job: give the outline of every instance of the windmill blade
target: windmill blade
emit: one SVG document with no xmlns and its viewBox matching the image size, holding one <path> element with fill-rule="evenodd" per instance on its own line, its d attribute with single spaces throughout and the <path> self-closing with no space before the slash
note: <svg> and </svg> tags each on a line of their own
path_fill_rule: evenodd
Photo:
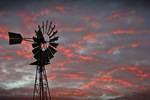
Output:
<svg viewBox="0 0 150 100">
<path fill-rule="evenodd" d="M 44 22 L 42 22 L 43 28 L 43 33 L 44 31 Z"/>
<path fill-rule="evenodd" d="M 30 63 L 30 65 L 39 65 L 39 61 L 35 61 L 35 62 Z"/>
<path fill-rule="evenodd" d="M 55 28 L 55 24 L 52 29 L 51 27 L 51 30 L 49 34 L 48 35 L 49 37 L 50 35 L 54 29 Z"/>
<path fill-rule="evenodd" d="M 54 56 L 53 55 L 49 49 L 46 49 L 45 51 L 48 56 L 49 59 L 52 59 Z"/>
<path fill-rule="evenodd" d="M 20 44 L 21 44 L 22 40 L 23 39 L 9 39 L 9 45 Z"/>
<path fill-rule="evenodd" d="M 41 59 L 41 54 L 42 50 L 40 49 L 35 53 L 34 58 L 37 59 L 39 62 Z"/>
<path fill-rule="evenodd" d="M 37 38 L 42 39 L 44 39 L 40 26 L 39 25 L 39 29 L 40 30 L 36 31 Z M 44 28 L 43 27 L 43 29 L 44 29 Z"/>
<path fill-rule="evenodd" d="M 38 46 L 40 46 L 40 44 L 38 43 L 32 43 L 32 47 L 34 48 Z"/>
<path fill-rule="evenodd" d="M 50 46 L 48 46 L 49 49 L 53 55 L 57 52 L 55 49 Z"/>
<path fill-rule="evenodd" d="M 43 66 L 46 65 L 50 64 L 50 62 L 45 62 L 43 65 Z"/>
<path fill-rule="evenodd" d="M 56 33 L 57 35 L 58 30 L 57 30 L 54 32 L 53 33 L 49 38 L 53 37 Z"/>
<path fill-rule="evenodd" d="M 55 38 L 50 39 L 50 42 L 54 42 L 54 41 L 58 40 L 59 36 L 57 37 L 53 37 Z"/>
<path fill-rule="evenodd" d="M 32 65 L 42 65 L 41 63 L 42 62 L 36 61 L 29 64 Z M 47 65 L 51 63 L 49 62 L 47 62 L 43 64 L 44 65 Z"/>
<path fill-rule="evenodd" d="M 38 43 L 42 42 L 41 41 L 40 39 L 33 36 L 33 40 Z"/>
<path fill-rule="evenodd" d="M 46 54 L 45 61 L 45 62 L 49 62 L 50 61 L 47 55 Z"/>
<path fill-rule="evenodd" d="M 41 50 L 41 56 L 40 60 L 41 64 L 44 64 L 45 60 L 44 62 L 45 58 L 45 52 Z"/>
<path fill-rule="evenodd" d="M 41 60 L 41 64 L 45 64 L 45 63 L 49 62 L 49 59 L 46 52 L 44 51 L 43 50 L 41 54 L 42 54 Z"/>
<path fill-rule="evenodd" d="M 43 60 L 42 64 L 44 65 L 49 63 L 49 59 L 45 51 L 43 51 L 43 56 L 42 60 Z"/>
<path fill-rule="evenodd" d="M 39 43 L 37 44 L 44 43 L 45 43 L 44 38 L 45 37 L 41 38 L 37 38 L 33 36 L 34 43 L 35 42 Z"/>
<path fill-rule="evenodd" d="M 60 44 L 58 43 L 48 43 L 51 45 L 56 48 L 58 48 L 56 47 Z"/>
<path fill-rule="evenodd" d="M 38 47 L 32 50 L 33 55 L 34 54 L 40 49 L 41 49 L 41 46 L 38 46 Z"/>
<path fill-rule="evenodd" d="M 47 35 L 49 33 L 52 23 L 51 21 L 49 27 L 49 28 L 47 32 Z"/>
<path fill-rule="evenodd" d="M 23 39 L 21 35 L 17 33 L 9 32 L 8 31 L 9 37 L 9 43 L 10 45 L 17 44 L 21 44 L 21 43 Z"/>
<path fill-rule="evenodd" d="M 48 20 L 46 22 L 46 27 L 45 34 L 47 32 L 47 28 Z"/>
<path fill-rule="evenodd" d="M 21 38 L 22 40 L 22 36 L 18 33 L 8 32 L 9 36 L 9 38 L 18 38 L 16 39 Z"/>
<path fill-rule="evenodd" d="M 46 55 L 45 58 L 45 62 L 49 62 L 50 61 L 48 56 L 46 51 L 45 54 Z"/>
</svg>

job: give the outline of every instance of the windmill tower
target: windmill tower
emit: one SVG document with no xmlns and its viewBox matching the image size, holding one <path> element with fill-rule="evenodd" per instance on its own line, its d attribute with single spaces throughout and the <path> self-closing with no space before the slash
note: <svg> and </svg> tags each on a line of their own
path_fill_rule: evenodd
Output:
<svg viewBox="0 0 150 100">
<path fill-rule="evenodd" d="M 35 80 L 34 89 L 33 100 L 51 100 L 50 92 L 49 88 L 48 83 L 46 72 L 45 65 L 46 65 L 50 64 L 50 60 L 53 58 L 55 53 L 57 52 L 56 49 L 59 44 L 54 42 L 58 40 L 59 36 L 55 37 L 58 31 L 54 31 L 55 25 L 52 28 L 52 22 L 49 23 L 49 27 L 48 25 L 48 21 L 47 20 L 45 25 L 43 21 L 42 23 L 42 27 L 41 28 L 39 24 L 38 26 L 38 30 L 35 30 L 35 36 L 32 37 L 34 38 L 23 38 L 20 34 L 11 32 L 8 32 L 9 36 L 9 43 L 10 45 L 17 44 L 22 44 L 20 43 L 24 40 L 25 41 L 31 42 L 32 44 L 33 49 L 32 52 L 34 55 L 34 59 L 35 57 L 36 61 L 31 63 L 30 65 L 36 65 L 36 71 Z"/>
</svg>

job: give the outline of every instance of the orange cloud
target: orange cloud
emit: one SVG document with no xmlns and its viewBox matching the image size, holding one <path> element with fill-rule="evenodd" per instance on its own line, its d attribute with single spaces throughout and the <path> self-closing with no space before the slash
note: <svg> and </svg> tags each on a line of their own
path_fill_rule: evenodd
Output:
<svg viewBox="0 0 150 100">
<path fill-rule="evenodd" d="M 95 51 L 90 52 L 90 54 L 94 55 L 106 52 L 104 51 L 97 50 Z"/>
<path fill-rule="evenodd" d="M 139 68 L 135 66 L 126 66 L 128 67 L 123 67 L 117 68 L 109 72 L 106 73 L 109 75 L 112 73 L 119 71 L 129 70 L 133 72 L 134 74 L 135 72 L 135 76 L 136 74 L 139 78 L 139 80 L 141 80 L 149 76 L 150 74 L 150 73 L 145 73 L 142 71 L 145 70 L 143 69 L 148 70 L 143 67 Z"/>
<path fill-rule="evenodd" d="M 69 57 L 73 57 L 74 55 L 71 49 L 66 48 L 66 47 L 61 45 L 61 46 L 58 47 L 58 50 L 62 52 L 62 54 L 64 54 L 68 56 Z"/>
<path fill-rule="evenodd" d="M 66 9 L 68 9 L 68 7 L 60 6 L 54 6 L 54 7 L 64 13 L 66 13 L 65 10 Z"/>
<path fill-rule="evenodd" d="M 3 33 L 7 33 L 9 29 L 8 28 L 4 26 L 0 26 L 0 32 Z"/>
<path fill-rule="evenodd" d="M 3 38 L 8 40 L 8 34 L 0 34 L 0 38 Z"/>
<path fill-rule="evenodd" d="M 105 51 L 107 52 L 105 53 L 112 54 L 112 52 L 115 52 L 113 51 L 118 50 L 124 48 L 128 46 L 132 46 L 130 47 L 134 48 L 140 45 L 150 45 L 150 42 L 148 41 L 141 41 L 143 42 L 139 42 L 128 44 L 123 45 L 119 46 L 113 48 L 108 50 L 109 51 Z"/>
<path fill-rule="evenodd" d="M 82 31 L 86 29 L 82 26 L 76 28 L 66 27 L 59 28 L 59 30 L 60 32 L 65 31 Z"/>
<path fill-rule="evenodd" d="M 116 18 L 120 18 L 122 16 L 126 16 L 132 14 L 132 15 L 136 13 L 134 12 L 136 11 L 132 10 L 128 12 L 125 12 L 113 11 L 112 12 L 113 15 L 110 16 L 106 19 L 111 20 Z"/>
<path fill-rule="evenodd" d="M 57 76 L 56 75 L 51 75 L 53 76 L 47 77 L 48 81 L 49 79 L 53 79 Z"/>
<path fill-rule="evenodd" d="M 80 49 L 82 47 L 80 45 L 76 43 L 73 43 L 68 45 L 74 47 L 72 48 Z"/>
<path fill-rule="evenodd" d="M 91 60 L 89 61 L 93 60 L 97 60 L 99 59 L 89 56 L 83 56 L 79 55 L 78 57 L 86 61 L 87 60 Z"/>
<path fill-rule="evenodd" d="M 21 11 L 18 15 L 22 17 L 24 21 L 24 22 L 29 29 L 33 29 L 31 28 L 36 27 L 39 25 L 37 24 L 32 22 L 36 21 L 37 18 L 45 14 L 49 14 L 50 12 L 50 10 L 49 9 L 45 9 L 45 10 L 40 12 L 40 13 L 37 14 L 33 13 L 29 14 L 25 11 Z"/>
<path fill-rule="evenodd" d="M 90 85 L 85 84 L 80 87 L 87 89 L 90 89 Z"/>
<path fill-rule="evenodd" d="M 65 78 L 76 79 L 86 80 L 88 79 L 83 76 L 76 74 L 68 74 L 62 73 L 62 74 Z"/>
<path fill-rule="evenodd" d="M 140 80 L 145 79 L 148 75 L 149 77 L 150 73 L 145 73 L 141 70 L 138 70 L 138 73 L 136 74 L 139 78 L 140 76 Z"/>
<path fill-rule="evenodd" d="M 96 28 L 101 25 L 96 21 L 95 21 L 91 23 L 91 26 L 94 28 Z"/>
<path fill-rule="evenodd" d="M 66 63 L 64 62 L 57 62 L 56 66 L 61 67 Z"/>
<path fill-rule="evenodd" d="M 0 48 L 0 49 L 4 49 L 1 45 Z"/>
<path fill-rule="evenodd" d="M 130 29 L 132 30 L 125 30 L 119 29 L 114 31 L 111 33 L 116 34 L 133 34 L 146 33 L 150 33 L 149 30 L 136 30 Z"/>
<path fill-rule="evenodd" d="M 96 37 L 100 36 L 100 34 L 98 33 L 89 33 L 83 37 L 83 40 L 86 41 L 96 41 Z"/>
<path fill-rule="evenodd" d="M 81 26 L 79 27 L 74 29 L 74 31 L 81 31 L 85 29 L 83 26 Z"/>
<path fill-rule="evenodd" d="M 91 94 L 87 93 L 86 92 L 86 91 L 75 89 L 73 90 L 69 89 L 71 90 L 61 91 L 55 93 L 56 97 L 58 95 L 65 95 L 78 96 L 82 96 L 80 95 L 85 96 L 93 96 Z"/>
<path fill-rule="evenodd" d="M 108 54 L 111 54 L 113 51 L 118 50 L 122 48 L 125 48 L 125 46 L 117 46 L 119 47 L 115 47 L 107 51 Z"/>
<path fill-rule="evenodd" d="M 133 16 L 134 18 L 135 19 L 139 22 L 144 22 L 146 20 L 142 18 L 137 16 Z"/>
<path fill-rule="evenodd" d="M 5 11 L 1 11 L 0 14 L 0 16 L 2 16 L 6 14 L 6 12 Z"/>
<path fill-rule="evenodd" d="M 73 31 L 75 29 L 68 27 L 61 27 L 63 28 L 59 28 L 59 32 L 66 31 Z"/>
<path fill-rule="evenodd" d="M 140 44 L 137 43 L 135 43 L 130 45 L 134 48 L 138 46 Z"/>
<path fill-rule="evenodd" d="M 86 48 L 81 46 L 80 43 L 76 42 L 77 43 L 72 43 L 68 45 L 72 47 L 75 49 L 76 53 L 78 53 L 82 50 L 86 50 Z"/>
<path fill-rule="evenodd" d="M 80 19 L 88 20 L 92 18 L 93 18 L 97 17 L 93 15 L 86 15 L 88 16 L 84 16 Z"/>
<path fill-rule="evenodd" d="M 124 87 L 128 87 L 126 86 L 131 87 L 140 87 L 137 85 L 135 85 L 128 82 L 122 79 L 119 79 L 115 78 L 108 74 L 101 76 L 98 78 L 97 79 L 96 77 L 96 82 L 93 82 L 95 83 L 91 85 L 96 85 L 94 84 L 98 83 L 97 81 L 101 81 L 106 82 L 110 81 L 113 82 L 113 81 L 119 83 L 121 83 Z M 106 88 L 102 87 L 100 88 L 106 89 L 113 90 L 113 87 L 104 87 Z"/>
<path fill-rule="evenodd" d="M 144 87 L 144 86 L 139 89 L 139 90 L 143 91 L 148 90 L 150 89 L 150 87 Z"/>
<path fill-rule="evenodd" d="M 32 56 L 31 52 L 27 51 L 26 52 L 23 48 L 22 51 L 16 51 L 16 52 L 19 56 L 23 56 L 27 58 L 31 58 L 33 55 Z"/>
<path fill-rule="evenodd" d="M 40 12 L 40 13 L 35 15 L 34 19 L 37 19 L 35 18 L 43 15 L 46 14 L 46 15 L 50 13 L 50 10 L 48 9 L 46 9 Z"/>
<path fill-rule="evenodd" d="M 1 74 L 1 75 L 3 79 L 7 79 L 9 78 L 5 75 L 7 74 Z"/>
<path fill-rule="evenodd" d="M 106 19 L 110 20 L 114 18 L 119 17 L 122 15 L 120 13 L 116 13 L 111 16 Z"/>
<path fill-rule="evenodd" d="M 49 14 L 50 12 L 50 10 L 49 9 L 45 9 L 45 14 Z"/>
<path fill-rule="evenodd" d="M 114 78 L 110 75 L 104 75 L 102 76 L 98 78 L 97 77 L 97 81 L 104 81 L 108 82 L 109 81 L 113 81 L 118 82 L 124 84 L 124 86 L 132 86 L 132 84 L 128 82 L 124 81 L 121 79 L 116 79 Z"/>
<path fill-rule="evenodd" d="M 102 77 L 98 78 L 97 79 L 98 82 L 99 80 L 102 81 L 112 81 L 112 76 L 108 75 L 110 76 L 103 75 Z"/>
<path fill-rule="evenodd" d="M 22 65 L 24 66 L 12 67 L 8 69 L 23 69 L 27 67 L 29 67 L 29 65 Z"/>
<path fill-rule="evenodd" d="M 134 48 L 140 45 L 150 45 L 150 42 L 148 41 L 143 41 L 141 42 L 140 42 L 128 44 L 127 45 L 132 47 L 133 48 Z"/>
<path fill-rule="evenodd" d="M 33 20 L 34 22 L 39 15 L 38 14 L 33 16 L 34 15 L 30 15 L 26 13 L 28 12 L 22 11 L 19 13 L 19 17 L 20 15 L 23 19 L 25 24 L 26 24 L 27 28 L 31 29 L 36 26 L 37 26 L 37 25 L 33 23 Z"/>
<path fill-rule="evenodd" d="M 121 79 L 115 79 L 114 81 L 124 84 L 124 86 L 128 86 L 129 87 L 133 86 L 137 87 L 137 85 L 132 85 L 131 83 L 124 81 Z"/>
<path fill-rule="evenodd" d="M 4 57 L 8 60 L 11 60 L 14 59 L 10 56 L 9 56 Z"/>
<path fill-rule="evenodd" d="M 67 70 L 69 68 L 61 67 L 60 70 Z"/>
<path fill-rule="evenodd" d="M 91 37 L 91 35 L 87 35 L 82 38 L 85 40 L 96 41 L 95 37 Z"/>
</svg>

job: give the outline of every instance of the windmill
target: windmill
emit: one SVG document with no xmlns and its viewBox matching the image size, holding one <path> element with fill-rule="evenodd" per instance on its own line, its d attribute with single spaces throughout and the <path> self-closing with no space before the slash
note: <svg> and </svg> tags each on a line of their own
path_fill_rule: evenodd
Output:
<svg viewBox="0 0 150 100">
<path fill-rule="evenodd" d="M 48 25 L 48 21 L 47 19 L 46 23 L 45 25 L 43 21 L 42 23 L 42 27 L 41 28 L 39 24 L 38 26 L 38 30 L 39 31 L 35 30 L 35 36 L 32 37 L 34 38 L 23 38 L 19 33 L 9 32 L 8 31 L 9 37 L 9 43 L 10 45 L 19 44 L 24 40 L 25 41 L 31 42 L 32 44 L 33 49 L 32 52 L 34 55 L 34 59 L 35 57 L 36 61 L 31 63 L 30 65 L 36 65 L 36 71 L 35 80 L 34 89 L 33 100 L 51 100 L 50 92 L 48 84 L 47 77 L 46 73 L 45 66 L 46 65 L 50 64 L 50 60 L 53 58 L 55 53 L 57 52 L 56 49 L 59 44 L 55 42 L 58 40 L 59 36 L 54 36 L 57 34 L 58 30 L 54 31 L 55 25 L 52 28 L 52 22 L 49 23 L 49 27 Z"/>
</svg>

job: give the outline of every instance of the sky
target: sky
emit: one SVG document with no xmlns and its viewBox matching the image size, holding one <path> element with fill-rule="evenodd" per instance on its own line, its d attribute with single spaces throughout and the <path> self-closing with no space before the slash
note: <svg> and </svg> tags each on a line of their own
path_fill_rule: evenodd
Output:
<svg viewBox="0 0 150 100">
<path fill-rule="evenodd" d="M 55 31 L 58 29 L 59 43 L 55 57 L 51 60 L 51 64 L 47 65 L 46 69 L 52 100 L 150 100 L 150 53 L 149 55 L 150 47 L 150 9 L 149 2 L 145 0 L 79 0 L 33 0 L 35 1 L 27 0 L 1 0 L 0 3 L 0 100 L 32 100 L 34 86 L 36 66 L 28 65 L 35 60 L 32 53 L 33 47 L 32 49 L 31 43 L 23 41 L 22 44 L 14 45 L 9 45 L 8 32 L 13 32 L 20 33 L 23 37 L 27 37 L 31 38 L 35 35 L 34 31 L 38 29 L 38 25 L 42 25 L 42 21 L 46 22 L 46 20 L 51 21 L 56 25 Z"/>
</svg>

